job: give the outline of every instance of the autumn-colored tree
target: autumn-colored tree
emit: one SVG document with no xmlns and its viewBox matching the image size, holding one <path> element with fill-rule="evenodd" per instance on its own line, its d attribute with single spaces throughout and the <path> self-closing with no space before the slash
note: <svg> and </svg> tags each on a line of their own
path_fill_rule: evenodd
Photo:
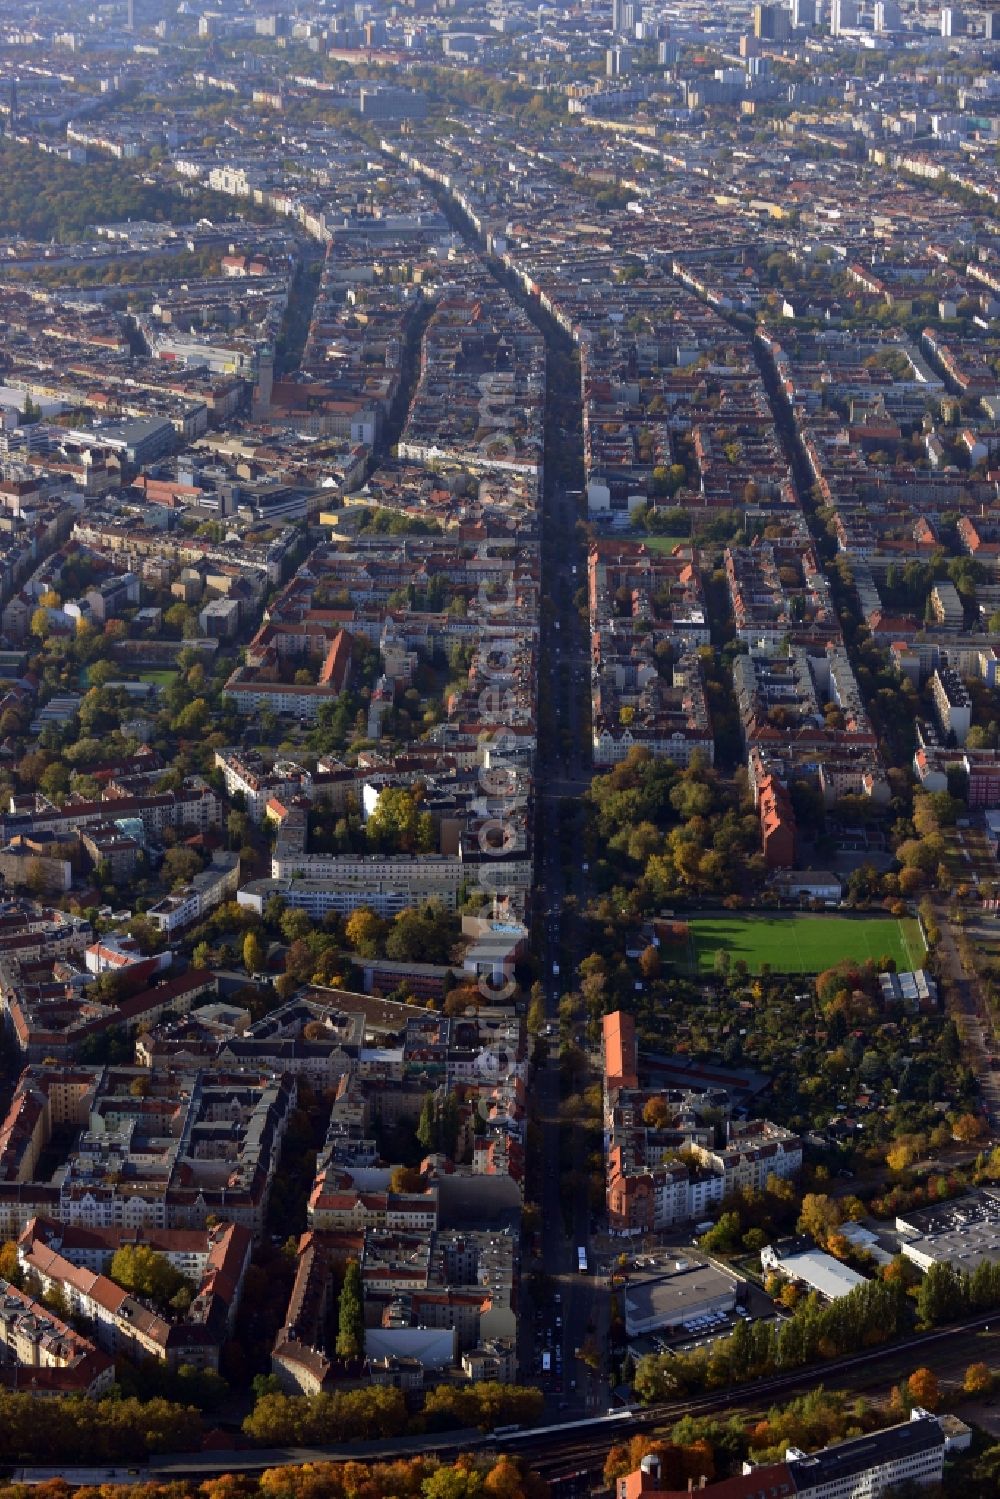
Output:
<svg viewBox="0 0 1000 1499">
<path fill-rule="evenodd" d="M 826 1251 L 838 1259 L 843 1261 L 849 1258 L 852 1248 L 850 1241 L 841 1232 L 834 1232 L 829 1235 L 826 1242 Z"/>
<path fill-rule="evenodd" d="M 937 1377 L 928 1367 L 922 1366 L 913 1372 L 907 1381 L 907 1392 L 913 1403 L 929 1411 L 937 1410 L 941 1397 Z"/>
<path fill-rule="evenodd" d="M 639 961 L 640 970 L 644 979 L 648 981 L 659 977 L 662 967 L 661 956 L 658 948 L 651 944 L 644 949 L 640 956 Z"/>
<path fill-rule="evenodd" d="M 616 1488 L 616 1480 L 627 1475 L 632 1469 L 629 1447 L 627 1444 L 617 1444 L 610 1447 L 605 1463 L 603 1472 L 604 1482 L 607 1488 Z"/>
<path fill-rule="evenodd" d="M 444 1001 L 442 1013 L 452 1017 L 464 1015 L 469 1008 L 478 1009 L 484 1002 L 484 997 L 478 986 L 471 984 L 457 986 L 449 991 Z"/>
<path fill-rule="evenodd" d="M 254 975 L 263 971 L 266 964 L 266 950 L 263 943 L 254 931 L 246 932 L 244 939 L 242 954 L 244 968 L 248 974 Z"/>
<path fill-rule="evenodd" d="M 886 1152 L 886 1162 L 891 1171 L 902 1172 L 909 1168 L 916 1158 L 915 1150 L 909 1142 L 902 1140 L 893 1144 Z"/>
<path fill-rule="evenodd" d="M 38 639 L 45 640 L 51 632 L 50 616 L 48 610 L 43 607 L 37 607 L 33 612 L 29 628 L 30 633 Z"/>
<path fill-rule="evenodd" d="M 967 1144 L 976 1143 L 984 1137 L 985 1129 L 983 1121 L 977 1116 L 971 1113 L 964 1113 L 955 1120 L 953 1127 L 953 1134 L 956 1141 Z"/>
<path fill-rule="evenodd" d="M 384 937 L 385 925 L 371 908 L 360 906 L 349 917 L 345 925 L 345 936 L 351 948 L 363 957 L 371 958 L 377 955 L 379 944 Z"/>
<path fill-rule="evenodd" d="M 213 956 L 212 948 L 208 942 L 200 941 L 195 946 L 192 955 L 192 963 L 195 969 L 206 969 L 210 967 Z"/>
<path fill-rule="evenodd" d="M 643 1109 L 643 1121 L 650 1129 L 662 1129 L 668 1124 L 671 1118 L 671 1111 L 665 1099 L 658 1095 L 648 1099 Z"/>
<path fill-rule="evenodd" d="M 307 940 L 300 938 L 292 942 L 286 951 L 284 960 L 286 973 L 290 974 L 299 984 L 308 983 L 312 976 L 316 961 L 312 948 Z"/>
<path fill-rule="evenodd" d="M 989 1394 L 993 1387 L 993 1374 L 988 1364 L 984 1362 L 974 1362 L 966 1369 L 963 1381 L 963 1390 L 966 1394 L 973 1395 Z"/>
<path fill-rule="evenodd" d="M 715 1475 L 715 1465 L 712 1444 L 704 1436 L 683 1447 L 683 1464 L 686 1478 L 693 1480 L 696 1486 L 703 1477 L 711 1482 Z"/>
<path fill-rule="evenodd" d="M 390 1190 L 397 1193 L 414 1193 L 423 1191 L 426 1184 L 422 1175 L 417 1168 L 398 1164 L 393 1170 L 390 1177 Z"/>
<path fill-rule="evenodd" d="M 199 1499 L 256 1499 L 257 1484 L 253 1478 L 243 1474 L 225 1473 L 199 1484 L 198 1493 Z"/>
<path fill-rule="evenodd" d="M 510 1455 L 502 1455 L 483 1480 L 483 1491 L 497 1499 L 524 1499 L 524 1482 L 518 1463 Z"/>
<path fill-rule="evenodd" d="M 800 1232 L 810 1234 L 820 1245 L 825 1247 L 829 1238 L 840 1226 L 843 1221 L 843 1215 L 840 1203 L 826 1194 L 810 1193 L 804 1196 L 797 1227 Z"/>
<path fill-rule="evenodd" d="M 11 1240 L 0 1245 L 0 1278 L 7 1282 L 19 1287 L 22 1283 L 23 1275 L 18 1260 L 16 1242 Z"/>
</svg>

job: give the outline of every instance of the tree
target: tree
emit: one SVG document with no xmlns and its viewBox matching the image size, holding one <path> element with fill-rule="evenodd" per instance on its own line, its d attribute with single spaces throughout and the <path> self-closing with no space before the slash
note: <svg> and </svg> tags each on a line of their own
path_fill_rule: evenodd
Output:
<svg viewBox="0 0 1000 1499">
<path fill-rule="evenodd" d="M 165 879 L 174 887 L 187 885 L 203 869 L 202 860 L 194 850 L 179 846 L 167 850 L 163 862 L 162 869 Z"/>
<path fill-rule="evenodd" d="M 993 1387 L 993 1374 L 988 1364 L 984 1362 L 976 1362 L 969 1365 L 966 1370 L 963 1382 L 963 1392 L 970 1395 L 989 1394 Z"/>
<path fill-rule="evenodd" d="M 30 634 L 43 641 L 49 637 L 52 628 L 49 611 L 43 607 L 37 607 L 32 614 L 29 628 Z"/>
<path fill-rule="evenodd" d="M 365 831 L 369 842 L 381 852 L 429 852 L 433 846 L 433 823 L 429 813 L 419 811 L 423 788 L 390 787 L 381 790 L 376 804 L 368 818 Z"/>
<path fill-rule="evenodd" d="M 921 1367 L 914 1371 L 907 1381 L 907 1392 L 911 1400 L 917 1405 L 929 1411 L 935 1410 L 940 1403 L 941 1397 L 937 1377 L 928 1367 Z"/>
<path fill-rule="evenodd" d="M 307 912 L 299 908 L 288 908 L 279 913 L 277 923 L 286 942 L 292 944 L 298 940 L 307 938 L 313 932 L 313 922 Z M 265 919 L 269 920 L 266 908 Z"/>
<path fill-rule="evenodd" d="M 49 879 L 45 863 L 39 858 L 30 858 L 27 863 L 25 874 L 25 884 L 28 891 L 34 898 L 39 899 L 49 889 Z"/>
<path fill-rule="evenodd" d="M 959 1276 L 949 1263 L 941 1261 L 930 1265 L 917 1289 L 916 1306 L 919 1321 L 929 1327 L 954 1320 L 960 1316 L 965 1309 L 965 1297 L 963 1284 Z"/>
<path fill-rule="evenodd" d="M 299 986 L 297 981 L 292 975 L 285 973 L 277 977 L 274 981 L 274 989 L 280 1001 L 285 1002 L 294 994 Z"/>
<path fill-rule="evenodd" d="M 259 936 L 254 931 L 248 931 L 244 937 L 242 954 L 244 967 L 248 974 L 253 975 L 263 972 L 265 968 L 267 955 L 265 947 Z"/>
<path fill-rule="evenodd" d="M 495 1499 L 525 1499 L 525 1485 L 518 1464 L 510 1455 L 505 1454 L 500 1456 L 483 1481 L 483 1491 Z"/>
<path fill-rule="evenodd" d="M 183 602 L 177 602 L 166 609 L 163 616 L 163 623 L 172 631 L 179 634 L 184 633 L 193 619 L 196 623 L 196 616 L 193 610 Z"/>
<path fill-rule="evenodd" d="M 482 1479 L 475 1469 L 456 1465 L 452 1467 L 442 1466 L 422 1482 L 421 1492 L 425 1499 L 476 1499 L 482 1490 Z"/>
<path fill-rule="evenodd" d="M 393 1170 L 390 1177 L 390 1190 L 395 1193 L 418 1193 L 423 1191 L 425 1186 L 424 1178 L 417 1168 L 398 1164 Z"/>
<path fill-rule="evenodd" d="M 659 949 L 651 944 L 644 949 L 639 960 L 640 970 L 644 979 L 648 981 L 659 977 L 662 965 Z"/>
<path fill-rule="evenodd" d="M 340 1296 L 338 1316 L 338 1332 L 336 1342 L 336 1352 L 339 1357 L 348 1359 L 359 1358 L 363 1353 L 365 1344 L 363 1298 L 360 1268 L 357 1261 L 351 1260 L 347 1267 Z"/>
<path fill-rule="evenodd" d="M 954 1123 L 953 1132 L 955 1140 L 967 1144 L 976 1143 L 984 1137 L 985 1127 L 982 1120 L 972 1113 L 966 1113 L 959 1116 Z"/>
<path fill-rule="evenodd" d="M 172 722 L 172 729 L 176 734 L 198 736 L 205 731 L 209 718 L 209 710 L 207 702 L 202 698 L 195 698 L 183 708 L 175 717 Z"/>
<path fill-rule="evenodd" d="M 797 1227 L 800 1232 L 809 1233 L 820 1245 L 825 1247 L 829 1238 L 840 1226 L 843 1221 L 843 1214 L 840 1204 L 825 1194 L 806 1194 L 803 1199 Z"/>
<path fill-rule="evenodd" d="M 104 688 L 115 678 L 116 670 L 112 662 L 105 660 L 97 660 L 90 666 L 88 674 L 88 683 L 90 688 Z"/>
<path fill-rule="evenodd" d="M 700 1247 L 706 1250 L 732 1254 L 739 1248 L 741 1240 L 741 1226 L 739 1214 L 733 1210 L 722 1214 L 715 1225 L 703 1235 L 698 1242 Z"/>
<path fill-rule="evenodd" d="M 184 1276 L 163 1256 L 147 1246 L 122 1245 L 115 1253 L 110 1264 L 110 1278 L 126 1290 L 152 1301 L 161 1308 L 166 1308 L 182 1290 L 192 1291 Z"/>
<path fill-rule="evenodd" d="M 255 1402 L 267 1395 L 283 1393 L 281 1383 L 277 1376 L 272 1374 L 257 1374 L 251 1382 L 251 1389 Z"/>
<path fill-rule="evenodd" d="M 420 909 L 406 908 L 397 914 L 386 939 L 385 950 L 388 957 L 396 961 L 444 964 L 448 961 L 450 950 L 457 935 L 457 925 L 454 917 L 440 902 L 432 901 Z"/>
<path fill-rule="evenodd" d="M 905 1171 L 916 1160 L 916 1152 L 912 1144 L 904 1139 L 893 1144 L 886 1153 L 886 1162 L 891 1170 L 899 1172 Z"/>
<path fill-rule="evenodd" d="M 385 928 L 383 922 L 370 907 L 359 906 L 350 916 L 345 925 L 345 936 L 351 948 L 363 957 L 371 958 L 377 956 L 379 945 L 383 938 Z"/>
<path fill-rule="evenodd" d="M 183 1285 L 169 1300 L 168 1305 L 170 1310 L 181 1317 L 186 1315 L 194 1299 L 194 1293 L 189 1285 Z"/>
<path fill-rule="evenodd" d="M 240 847 L 246 836 L 249 826 L 249 819 L 245 813 L 232 809 L 227 816 L 227 831 L 230 849 Z"/>
<path fill-rule="evenodd" d="M 279 895 L 271 895 L 263 907 L 263 919 L 265 924 L 272 929 L 280 926 L 282 919 L 288 908 L 284 898 Z"/>
<path fill-rule="evenodd" d="M 649 1098 L 644 1106 L 642 1113 L 643 1122 L 651 1129 L 661 1129 L 667 1126 L 671 1118 L 671 1111 L 665 1099 L 658 1095 Z"/>
<path fill-rule="evenodd" d="M 195 968 L 200 969 L 207 969 L 211 964 L 213 955 L 212 949 L 207 941 L 201 941 L 195 945 L 192 955 L 192 963 Z"/>
<path fill-rule="evenodd" d="M 545 995 L 542 986 L 536 982 L 532 987 L 526 1022 L 529 1035 L 538 1036 L 544 1031 L 547 1019 Z"/>
<path fill-rule="evenodd" d="M 297 984 L 306 984 L 311 978 L 316 966 L 316 958 L 309 942 L 303 939 L 296 939 L 287 949 L 285 955 L 285 971 L 295 979 Z"/>
<path fill-rule="evenodd" d="M 0 1278 L 18 1287 L 22 1286 L 23 1274 L 17 1256 L 17 1245 L 15 1241 L 5 1241 L 0 1248 Z"/>
<path fill-rule="evenodd" d="M 54 762 L 46 768 L 39 782 L 39 790 L 51 800 L 60 801 L 64 798 L 69 789 L 69 774 L 67 768 L 59 762 Z"/>
<path fill-rule="evenodd" d="M 426 1152 L 442 1152 L 452 1157 L 456 1147 L 459 1123 L 458 1100 L 452 1091 L 443 1095 L 439 1092 L 425 1095 L 416 1131 L 416 1138 Z"/>
</svg>

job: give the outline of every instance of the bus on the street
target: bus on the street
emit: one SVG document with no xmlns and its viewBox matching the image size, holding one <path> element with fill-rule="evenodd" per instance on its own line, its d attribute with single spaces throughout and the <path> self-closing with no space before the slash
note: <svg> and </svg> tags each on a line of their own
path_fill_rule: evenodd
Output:
<svg viewBox="0 0 1000 1499">
<path fill-rule="evenodd" d="M 586 1274 L 588 1270 L 587 1250 L 585 1246 L 578 1246 L 578 1269 L 580 1274 Z"/>
</svg>

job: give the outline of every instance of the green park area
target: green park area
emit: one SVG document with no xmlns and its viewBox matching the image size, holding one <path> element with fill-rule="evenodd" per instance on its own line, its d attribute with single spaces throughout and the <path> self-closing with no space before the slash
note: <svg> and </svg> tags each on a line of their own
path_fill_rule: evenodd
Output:
<svg viewBox="0 0 1000 1499">
<path fill-rule="evenodd" d="M 765 963 L 773 973 L 818 973 L 843 960 L 894 959 L 898 971 L 922 967 L 927 951 L 916 919 L 870 916 L 790 914 L 770 916 L 716 916 L 692 919 L 689 926 L 689 966 L 694 973 L 714 971 L 718 951 L 727 951 L 731 965 L 743 959 L 751 973 L 759 973 Z"/>
</svg>

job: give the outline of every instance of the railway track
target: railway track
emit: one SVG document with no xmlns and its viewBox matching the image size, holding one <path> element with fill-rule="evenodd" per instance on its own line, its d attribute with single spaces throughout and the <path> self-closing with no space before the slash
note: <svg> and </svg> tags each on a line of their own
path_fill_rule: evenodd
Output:
<svg viewBox="0 0 1000 1499">
<path fill-rule="evenodd" d="M 611 1446 L 641 1432 L 669 1426 L 685 1415 L 711 1415 L 771 1403 L 777 1396 L 797 1394 L 842 1377 L 893 1363 L 914 1367 L 930 1351 L 942 1354 L 948 1365 L 958 1369 L 964 1356 L 960 1344 L 1000 1322 L 1000 1311 L 967 1317 L 961 1323 L 847 1356 L 696 1397 L 539 1428 L 502 1430 L 490 1434 L 469 1430 L 324 1448 L 278 1448 L 171 1454 L 129 1467 L 60 1469 L 39 1466 L 16 1468 L 12 1476 L 21 1483 L 39 1483 L 59 1476 L 71 1486 L 111 1483 L 169 1482 L 186 1479 L 201 1481 L 230 1471 L 253 1476 L 268 1468 L 311 1463 L 390 1460 L 427 1454 L 448 1458 L 463 1452 L 507 1452 L 524 1459 L 550 1481 L 601 1469 Z"/>
</svg>

